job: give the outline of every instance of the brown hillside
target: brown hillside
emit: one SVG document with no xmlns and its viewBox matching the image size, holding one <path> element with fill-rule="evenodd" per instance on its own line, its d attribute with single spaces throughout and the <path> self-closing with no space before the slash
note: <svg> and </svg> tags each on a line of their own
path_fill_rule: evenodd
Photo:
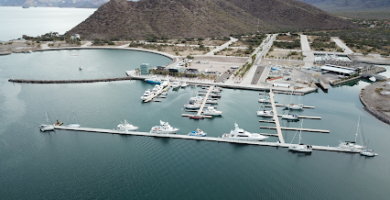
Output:
<svg viewBox="0 0 390 200">
<path fill-rule="evenodd" d="M 257 31 L 257 25 L 259 20 L 259 31 L 264 32 L 286 30 L 293 30 L 297 31 L 307 29 L 338 29 L 347 28 L 352 26 L 349 22 L 332 16 L 317 8 L 302 2 L 290 0 L 141 0 L 138 2 L 134 2 L 123 0 L 113 0 L 103 5 L 91 16 L 83 22 L 68 32 L 67 34 L 80 34 L 87 39 L 103 38 L 106 39 L 114 38 L 129 39 L 142 39 L 148 36 L 153 35 L 159 36 L 163 35 L 169 38 L 177 38 L 206 37 L 228 35 L 234 33 L 245 33 Z"/>
</svg>

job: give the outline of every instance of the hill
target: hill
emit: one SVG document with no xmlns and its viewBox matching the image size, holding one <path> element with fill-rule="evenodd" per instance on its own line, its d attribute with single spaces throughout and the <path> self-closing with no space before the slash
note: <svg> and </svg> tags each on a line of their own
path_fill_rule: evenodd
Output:
<svg viewBox="0 0 390 200">
<path fill-rule="evenodd" d="M 97 8 L 103 4 L 109 1 L 110 0 L 0 0 L 0 6 L 32 6 L 53 7 L 74 7 L 93 8 Z"/>
<path fill-rule="evenodd" d="M 390 0 L 299 0 L 301 1 L 312 5 L 324 10 L 329 11 L 360 11 L 365 10 L 363 11 L 372 10 L 389 10 L 390 8 Z"/>
<path fill-rule="evenodd" d="M 104 39 L 118 38 L 125 39 L 141 39 L 152 36 L 174 38 L 226 36 L 230 34 L 256 32 L 258 29 L 260 32 L 279 31 L 283 30 L 296 31 L 319 29 L 341 29 L 354 26 L 349 22 L 333 16 L 315 7 L 299 1 L 289 0 L 201 0 L 142 0 L 138 2 L 134 2 L 123 0 L 113 0 L 101 6 L 93 15 L 67 33 L 68 35 L 73 34 L 80 34 L 87 39 L 93 39 L 97 38 Z"/>
</svg>

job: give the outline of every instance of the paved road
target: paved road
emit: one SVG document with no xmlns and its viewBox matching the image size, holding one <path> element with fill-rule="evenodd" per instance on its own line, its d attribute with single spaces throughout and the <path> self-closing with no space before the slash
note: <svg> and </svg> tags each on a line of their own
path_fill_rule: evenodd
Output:
<svg viewBox="0 0 390 200">
<path fill-rule="evenodd" d="M 217 46 L 216 49 L 213 50 L 205 54 L 206 55 L 211 56 L 209 55 L 214 55 L 214 52 L 217 52 L 225 48 L 229 47 L 229 45 L 237 41 L 238 39 L 231 37 L 230 40 L 231 41 L 229 41 L 224 44 L 220 46 Z"/>
<path fill-rule="evenodd" d="M 303 61 L 305 62 L 305 66 L 312 66 L 314 62 L 314 55 L 310 48 L 310 46 L 306 35 L 300 35 L 301 43 L 302 53 L 304 56 L 304 57 Z"/>
<path fill-rule="evenodd" d="M 330 38 L 337 44 L 335 45 L 338 45 L 342 50 L 343 48 L 344 53 L 349 54 L 353 54 L 354 52 L 342 42 L 339 38 L 335 37 Z"/>
</svg>

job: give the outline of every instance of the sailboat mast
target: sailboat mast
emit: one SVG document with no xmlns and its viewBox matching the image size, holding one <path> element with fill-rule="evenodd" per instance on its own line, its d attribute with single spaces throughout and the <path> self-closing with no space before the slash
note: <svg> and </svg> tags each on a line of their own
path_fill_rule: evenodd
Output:
<svg viewBox="0 0 390 200">
<path fill-rule="evenodd" d="M 356 144 L 356 142 L 357 138 L 359 129 L 360 117 L 359 115 L 359 117 L 357 127 L 357 129 L 355 135 L 355 140 L 354 140 Z"/>
</svg>

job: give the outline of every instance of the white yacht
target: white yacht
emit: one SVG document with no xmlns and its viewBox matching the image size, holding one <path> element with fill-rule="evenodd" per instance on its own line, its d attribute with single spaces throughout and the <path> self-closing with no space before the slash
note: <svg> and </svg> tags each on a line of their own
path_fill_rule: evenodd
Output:
<svg viewBox="0 0 390 200">
<path fill-rule="evenodd" d="M 259 102 L 262 103 L 271 103 L 270 98 L 269 97 L 266 97 L 258 99 Z"/>
<path fill-rule="evenodd" d="M 208 134 L 206 132 L 205 134 L 202 130 L 198 129 L 196 131 L 192 131 L 187 135 L 191 136 L 204 137 Z"/>
<path fill-rule="evenodd" d="M 117 128 L 118 131 L 126 131 L 124 132 L 131 131 L 135 131 L 139 128 L 130 124 L 125 120 L 123 121 L 125 122 L 120 122 L 122 123 L 118 125 Z"/>
<path fill-rule="evenodd" d="M 179 81 L 174 81 L 172 87 L 171 85 L 172 89 L 179 88 L 181 85 Z"/>
<path fill-rule="evenodd" d="M 208 104 L 218 104 L 218 100 L 214 99 L 207 99 L 206 102 Z"/>
<path fill-rule="evenodd" d="M 176 134 L 179 129 L 178 128 L 174 128 L 170 126 L 168 122 L 164 122 L 160 120 L 160 126 L 156 126 L 152 127 L 152 128 L 150 132 L 150 133 L 163 134 Z"/>
<path fill-rule="evenodd" d="M 156 86 L 152 89 L 152 93 L 155 94 L 159 92 L 159 91 L 163 89 L 163 86 L 159 85 L 154 85 Z"/>
<path fill-rule="evenodd" d="M 294 114 L 288 114 L 286 115 L 282 115 L 282 119 L 291 120 L 299 120 L 299 116 Z"/>
<path fill-rule="evenodd" d="M 340 148 L 347 149 L 364 149 L 365 147 L 361 145 L 356 144 L 356 142 L 359 130 L 360 120 L 360 115 L 358 121 L 357 125 L 357 129 L 355 135 L 355 140 L 353 141 L 345 141 L 340 143 L 338 147 Z"/>
<path fill-rule="evenodd" d="M 189 103 L 184 105 L 185 108 L 190 109 L 198 109 L 202 106 L 201 105 L 197 100 L 190 100 Z"/>
<path fill-rule="evenodd" d="M 206 115 L 218 116 L 222 115 L 223 112 L 221 111 L 214 110 L 216 109 L 213 107 L 207 107 L 206 110 L 203 111 L 203 114 Z"/>
<path fill-rule="evenodd" d="M 312 151 L 312 146 L 310 145 L 306 145 L 301 143 L 301 139 L 303 138 L 301 136 L 303 121 L 302 119 L 301 126 L 299 135 L 299 139 L 298 144 L 292 144 L 289 146 L 289 150 L 292 151 L 307 153 L 311 153 Z M 295 134 L 292 140 L 293 141 L 295 137 Z"/>
<path fill-rule="evenodd" d="M 152 94 L 151 93 L 150 89 L 146 90 L 148 91 L 144 91 L 146 92 L 142 95 L 144 96 L 141 96 L 141 99 L 144 100 L 148 99 Z"/>
<path fill-rule="evenodd" d="M 163 80 L 161 84 L 162 87 L 167 87 L 169 83 L 169 80 Z"/>
<path fill-rule="evenodd" d="M 257 112 L 257 116 L 266 117 L 274 117 L 274 114 L 272 110 L 260 110 L 258 111 Z"/>
<path fill-rule="evenodd" d="M 184 80 L 181 85 L 182 88 L 184 88 L 188 86 L 188 85 Z"/>
<path fill-rule="evenodd" d="M 291 104 L 287 104 L 286 103 L 285 108 L 293 110 L 302 110 L 303 108 L 303 104 L 297 104 L 289 103 Z"/>
<path fill-rule="evenodd" d="M 84 68 L 81 66 L 80 65 L 79 70 L 82 70 Z"/>
<path fill-rule="evenodd" d="M 264 136 L 257 133 L 250 133 L 239 128 L 237 124 L 235 122 L 235 129 L 233 130 L 231 130 L 230 134 L 223 134 L 222 137 L 224 139 L 232 139 L 239 140 L 256 141 L 261 141 L 268 138 L 268 136 Z"/>
<path fill-rule="evenodd" d="M 42 124 L 40 125 L 40 129 L 42 132 L 47 131 L 54 131 L 54 127 L 53 123 L 50 122 L 47 112 L 46 113 L 46 124 Z"/>
</svg>

